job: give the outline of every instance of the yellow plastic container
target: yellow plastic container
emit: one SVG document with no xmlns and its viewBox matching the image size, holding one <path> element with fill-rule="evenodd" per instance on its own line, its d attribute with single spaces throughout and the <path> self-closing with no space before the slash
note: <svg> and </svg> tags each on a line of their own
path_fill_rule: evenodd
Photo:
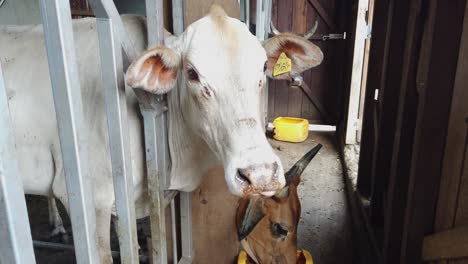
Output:
<svg viewBox="0 0 468 264">
<path fill-rule="evenodd" d="M 278 117 L 273 121 L 274 129 L 274 138 L 279 141 L 296 142 L 302 142 L 306 140 L 308 136 L 308 128 L 309 124 L 308 120 L 300 118 L 286 117 Z"/>
<path fill-rule="evenodd" d="M 302 254 L 305 258 L 306 261 L 305 264 L 312 264 L 314 263 L 311 255 L 307 250 L 297 250 L 297 259 L 298 257 L 298 260 L 301 255 Z M 246 252 L 243 250 L 241 250 L 238 256 L 238 260 L 237 264 L 248 264 L 247 259 L 248 261 L 248 256 Z"/>
</svg>

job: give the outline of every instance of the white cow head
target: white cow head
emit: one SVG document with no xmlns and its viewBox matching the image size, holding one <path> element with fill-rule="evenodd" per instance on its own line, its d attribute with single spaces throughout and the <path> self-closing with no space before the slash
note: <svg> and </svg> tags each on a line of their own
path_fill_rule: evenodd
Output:
<svg viewBox="0 0 468 264">
<path fill-rule="evenodd" d="M 263 195 L 270 196 L 285 186 L 284 170 L 279 159 L 274 153 L 265 136 L 263 120 L 263 92 L 266 76 L 272 77 L 273 68 L 282 52 L 291 60 L 291 72 L 273 77 L 279 79 L 288 79 L 293 75 L 320 64 L 323 58 L 320 48 L 301 37 L 287 33 L 278 35 L 261 43 L 249 31 L 245 24 L 236 19 L 228 17 L 220 7 L 213 6 L 208 15 L 189 26 L 181 36 L 167 39 L 165 45 L 148 50 L 130 66 L 127 72 L 127 83 L 130 87 L 143 89 L 151 93 L 160 94 L 166 93 L 175 87 L 178 74 L 182 75 L 183 84 L 171 93 L 172 98 L 176 91 L 179 109 L 170 115 L 180 115 L 190 133 L 186 137 L 195 142 L 200 139 L 223 165 L 227 184 L 233 195 L 248 197 Z M 192 151 L 193 159 L 204 158 L 202 154 Z M 180 187 L 181 189 L 192 190 L 198 186 Z M 195 186 L 201 181 L 190 179 Z"/>
</svg>

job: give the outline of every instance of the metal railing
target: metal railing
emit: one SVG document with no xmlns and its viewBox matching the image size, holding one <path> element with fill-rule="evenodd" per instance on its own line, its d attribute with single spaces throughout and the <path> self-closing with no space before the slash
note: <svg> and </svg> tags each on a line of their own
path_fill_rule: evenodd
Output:
<svg viewBox="0 0 468 264">
<path fill-rule="evenodd" d="M 77 67 L 69 2 L 60 0 L 40 0 L 44 29 L 44 33 L 54 101 L 64 164 L 69 206 L 73 232 L 74 246 L 77 263 L 99 263 L 95 232 L 95 213 L 92 194 L 88 178 L 87 132 L 84 128 L 84 120 L 80 86 Z M 132 167 L 130 154 L 124 78 L 124 71 L 138 55 L 126 32 L 122 21 L 112 0 L 89 0 L 96 16 L 100 53 L 101 76 L 104 88 L 116 206 L 120 249 L 120 258 L 122 263 L 139 263 L 133 189 Z M 173 252 L 174 263 L 192 263 L 193 247 L 191 221 L 191 197 L 189 193 L 181 193 L 165 190 L 169 182 L 169 167 L 170 161 L 167 138 L 167 110 L 165 96 L 156 96 L 137 89 L 135 93 L 139 101 L 144 123 L 145 145 L 149 190 L 151 202 L 151 238 L 152 249 L 150 257 L 153 263 L 167 263 L 166 226 L 165 208 L 170 204 L 171 212 Z M 25 202 L 17 161 L 7 97 L 0 65 L 0 137 L 0 238 L 2 242 L 0 249 L 0 263 L 34 263 L 34 253 Z M 146 0 L 149 46 L 164 44 L 163 11 L 162 0 Z M 172 0 L 174 31 L 176 35 L 183 33 L 183 0 Z M 176 205 L 173 199 L 180 194 L 180 210 L 181 240 L 177 241 L 176 214 Z M 179 260 L 178 244 L 183 248 Z"/>
<path fill-rule="evenodd" d="M 92 193 L 85 190 L 90 190 L 87 146 L 87 132 L 84 128 L 83 111 L 76 59 L 69 2 L 60 0 L 40 0 L 48 61 L 55 107 L 64 164 L 68 197 L 73 233 L 75 255 L 78 263 L 99 263 L 95 232 L 95 215 Z M 133 191 L 132 172 L 127 124 L 127 112 L 123 72 L 139 56 L 126 32 L 122 21 L 112 0 L 89 0 L 96 16 L 97 28 L 99 40 L 101 73 L 105 95 L 116 209 L 118 218 L 118 229 L 120 248 L 120 258 L 122 263 L 138 263 L 139 259 Z M 150 257 L 153 263 L 167 263 L 166 226 L 166 207 L 171 205 L 171 226 L 174 263 L 191 263 L 193 256 L 191 201 L 190 193 L 165 190 L 169 182 L 169 167 L 170 161 L 167 138 L 167 109 L 165 96 L 158 96 L 136 89 L 144 124 L 146 160 L 151 207 L 150 213 L 152 250 Z M 34 253 L 23 191 L 18 166 L 7 96 L 0 64 L 0 136 L 0 242 L 0 263 L 34 263 Z M 163 11 L 162 0 L 146 0 L 149 46 L 164 44 Z M 257 36 L 261 41 L 268 37 L 271 8 L 271 0 L 257 0 Z M 175 35 L 181 34 L 184 29 L 184 0 L 172 0 L 172 11 Z M 176 215 L 176 205 L 173 198 L 180 196 L 180 241 L 177 240 Z M 249 20 L 249 0 L 242 3 L 245 8 L 244 19 Z M 265 116 L 266 114 L 268 93 L 265 97 Z M 182 252 L 178 252 L 178 243 L 181 243 Z"/>
</svg>

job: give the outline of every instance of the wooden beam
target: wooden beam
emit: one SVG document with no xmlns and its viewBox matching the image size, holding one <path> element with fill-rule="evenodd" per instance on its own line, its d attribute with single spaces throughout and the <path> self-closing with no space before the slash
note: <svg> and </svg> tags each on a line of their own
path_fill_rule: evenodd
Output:
<svg viewBox="0 0 468 264">
<path fill-rule="evenodd" d="M 393 145 L 390 157 L 390 171 L 388 181 L 385 187 L 386 191 L 384 198 L 384 226 L 383 245 L 384 259 L 382 263 L 399 263 L 401 247 L 401 242 L 405 210 L 404 210 L 408 195 L 407 190 L 412 151 L 412 143 L 414 139 L 414 130 L 416 121 L 417 95 L 415 89 L 416 71 L 418 64 L 420 41 L 424 26 L 425 11 L 420 13 L 418 0 L 410 2 L 404 2 L 395 4 L 395 12 L 394 16 L 399 17 L 408 15 L 406 26 L 406 34 L 401 38 L 406 40 L 404 49 L 399 56 L 403 57 L 402 64 L 400 65 L 401 71 L 398 76 L 400 85 L 396 95 L 398 105 L 396 110 Z M 396 30 L 403 30 L 399 28 L 393 28 Z M 407 20 L 403 18 L 400 20 Z M 396 66 L 389 66 L 391 68 Z"/>
<path fill-rule="evenodd" d="M 468 226 L 465 226 L 438 233 L 431 235 L 425 237 L 423 242 L 422 255 L 423 261 L 432 261 L 445 259 L 462 258 L 468 257 Z"/>
<path fill-rule="evenodd" d="M 330 30 L 335 32 L 337 31 L 337 27 L 332 18 L 328 15 L 327 11 L 326 11 L 318 0 L 308 0 L 308 1 L 314 8 L 320 16 L 325 22 L 330 29 Z"/>
<path fill-rule="evenodd" d="M 463 162 L 466 145 L 466 123 L 465 119 L 468 115 L 468 106 L 465 99 L 468 98 L 468 91 L 465 86 L 468 81 L 468 4 L 465 9 L 465 16 L 463 28 L 461 47 L 459 53 L 457 74 L 455 83 L 454 94 L 452 98 L 452 102 L 447 139 L 443 164 L 442 177 L 439 192 L 438 204 L 435 222 L 435 231 L 440 231 L 452 228 L 454 223 L 456 224 L 456 218 L 463 214 L 457 210 L 460 205 L 461 194 L 463 190 L 461 187 L 463 170 L 467 170 L 468 167 L 464 167 Z"/>
<path fill-rule="evenodd" d="M 320 113 L 320 114 L 323 118 L 327 124 L 334 124 L 333 119 L 327 112 L 324 107 L 319 101 L 315 99 L 310 88 L 305 81 L 304 81 L 300 87 L 301 89 L 310 101 L 317 109 Z"/>
<path fill-rule="evenodd" d="M 374 98 L 375 90 L 381 88 L 382 79 L 384 79 L 386 69 L 390 27 L 389 25 L 391 20 L 388 12 L 390 4 L 388 0 L 376 1 L 375 12 L 375 19 L 373 23 L 373 29 L 372 46 L 370 50 L 369 61 L 368 77 L 366 85 L 362 131 L 362 136 L 358 176 L 358 189 L 363 196 L 369 198 L 371 193 L 371 189 L 374 167 L 375 154 L 374 147 L 378 136 L 375 132 L 375 128 L 378 124 L 374 121 L 374 108 L 377 107 Z"/>
</svg>

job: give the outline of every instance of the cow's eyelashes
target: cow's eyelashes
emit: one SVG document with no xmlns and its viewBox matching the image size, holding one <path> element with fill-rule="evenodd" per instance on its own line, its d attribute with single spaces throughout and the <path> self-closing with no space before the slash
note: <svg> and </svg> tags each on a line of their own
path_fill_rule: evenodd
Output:
<svg viewBox="0 0 468 264">
<path fill-rule="evenodd" d="M 194 69 L 190 68 L 188 69 L 187 70 L 187 77 L 189 81 L 195 82 L 199 82 L 199 76 L 198 74 Z"/>
</svg>

